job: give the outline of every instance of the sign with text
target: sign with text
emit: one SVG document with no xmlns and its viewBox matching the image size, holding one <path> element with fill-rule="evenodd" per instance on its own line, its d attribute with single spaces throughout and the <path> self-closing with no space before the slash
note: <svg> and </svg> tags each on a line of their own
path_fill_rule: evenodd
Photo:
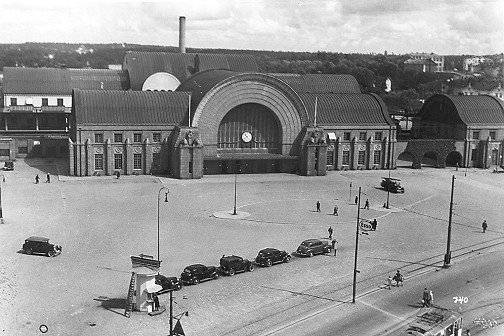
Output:
<svg viewBox="0 0 504 336">
<path fill-rule="evenodd" d="M 161 261 L 155 260 L 152 258 L 147 258 L 150 256 L 142 255 L 140 256 L 131 256 L 132 268 L 142 267 L 146 267 L 153 270 L 157 271 L 159 270 Z"/>
<path fill-rule="evenodd" d="M 363 219 L 361 219 L 359 226 L 361 230 L 366 231 L 370 231 L 372 230 L 372 226 L 371 221 Z"/>
</svg>

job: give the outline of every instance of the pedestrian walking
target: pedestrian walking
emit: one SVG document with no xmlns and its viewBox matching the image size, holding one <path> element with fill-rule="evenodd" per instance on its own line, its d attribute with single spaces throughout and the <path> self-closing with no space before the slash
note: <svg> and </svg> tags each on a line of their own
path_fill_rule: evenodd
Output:
<svg viewBox="0 0 504 336">
<path fill-rule="evenodd" d="M 484 220 L 482 224 L 483 232 L 484 233 L 485 233 L 488 225 L 487 224 L 486 220 Z"/>
<path fill-rule="evenodd" d="M 422 299 L 422 306 L 425 307 L 429 307 L 429 292 L 426 287 L 423 292 Z"/>
<path fill-rule="evenodd" d="M 154 306 L 154 310 L 157 311 L 159 310 L 159 306 L 160 306 L 159 302 L 159 298 L 158 298 L 157 294 L 153 294 Z"/>
<path fill-rule="evenodd" d="M 429 292 L 429 305 L 432 306 L 433 306 L 433 293 L 431 289 Z"/>
<path fill-rule="evenodd" d="M 338 206 L 339 205 L 335 204 L 333 212 L 333 215 L 338 216 Z"/>
<path fill-rule="evenodd" d="M 364 209 L 368 209 L 369 211 L 369 201 L 370 200 L 366 199 Z"/>
<path fill-rule="evenodd" d="M 35 183 L 38 184 L 39 183 L 39 179 L 40 179 L 38 175 L 38 173 L 35 178 Z"/>
<path fill-rule="evenodd" d="M 377 221 L 378 220 L 374 219 L 371 224 L 372 224 L 372 230 L 375 231 L 376 231 L 377 223 Z"/>
<path fill-rule="evenodd" d="M 396 286 L 403 285 L 404 278 L 402 274 L 401 274 L 399 270 L 398 269 L 395 275 L 394 274 L 393 280 L 396 281 Z"/>
<path fill-rule="evenodd" d="M 387 288 L 390 290 L 392 286 L 392 277 L 390 276 L 388 276 L 387 283 Z"/>
<path fill-rule="evenodd" d="M 331 226 L 328 228 L 329 238 L 330 239 L 332 239 L 333 229 Z"/>
<path fill-rule="evenodd" d="M 320 209 L 320 203 L 321 202 L 317 201 L 316 206 L 316 211 L 318 212 L 322 211 Z"/>
<path fill-rule="evenodd" d="M 46 183 L 50 183 L 50 175 L 51 174 L 47 173 L 46 178 Z"/>
<path fill-rule="evenodd" d="M 121 172 L 117 171 L 115 173 L 117 179 L 119 179 L 121 174 L 119 173 Z"/>
<path fill-rule="evenodd" d="M 356 206 L 358 203 L 358 196 L 355 196 L 355 202 L 354 200 Z"/>
</svg>

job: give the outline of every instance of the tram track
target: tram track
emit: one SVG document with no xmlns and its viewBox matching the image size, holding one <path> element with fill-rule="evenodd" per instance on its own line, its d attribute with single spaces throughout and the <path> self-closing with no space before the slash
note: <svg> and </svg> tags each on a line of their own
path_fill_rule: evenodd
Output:
<svg viewBox="0 0 504 336">
<path fill-rule="evenodd" d="M 266 316 L 256 319 L 252 322 L 222 333 L 221 335 L 234 335 L 265 336 L 274 335 L 288 328 L 334 309 L 337 309 L 343 305 L 351 302 L 347 294 L 337 297 L 337 293 L 342 292 L 346 292 L 352 288 L 352 284 L 328 290 L 324 290 L 323 293 L 317 293 L 312 287 L 312 293 L 307 292 L 293 292 L 288 290 L 278 289 L 293 294 L 292 298 L 303 298 L 302 302 L 295 303 L 279 311 L 270 313 Z M 396 267 L 402 270 L 406 270 L 407 277 L 406 282 L 410 280 L 440 269 L 442 266 L 437 264 L 443 263 L 444 258 L 444 254 L 437 254 L 437 255 L 411 262 L 395 260 L 388 260 L 390 261 L 407 263 L 405 265 Z M 463 258 L 488 249 L 504 245 L 504 237 L 499 237 L 488 241 L 473 244 L 452 250 L 452 260 L 463 260 Z M 369 276 L 358 281 L 357 284 L 362 285 L 368 282 L 372 282 L 367 289 L 356 295 L 356 299 L 360 299 L 378 292 L 384 289 L 384 280 L 390 273 L 390 268 L 385 271 Z M 325 301 L 324 306 L 317 309 L 308 308 L 321 300 Z M 376 286 L 377 282 L 383 283 L 383 286 Z M 286 321 L 290 321 L 286 323 L 279 323 L 275 321 Z M 407 268 L 421 265 L 412 269 Z M 274 290 L 276 288 L 264 287 Z"/>
</svg>

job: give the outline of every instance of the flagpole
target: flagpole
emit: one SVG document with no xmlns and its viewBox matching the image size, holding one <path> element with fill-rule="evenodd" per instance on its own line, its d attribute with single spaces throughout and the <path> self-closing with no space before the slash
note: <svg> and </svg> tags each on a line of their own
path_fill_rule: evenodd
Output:
<svg viewBox="0 0 504 336">
<path fill-rule="evenodd" d="M 317 121 L 317 109 L 318 97 L 315 97 L 315 106 L 314 110 L 315 108 L 314 113 L 314 127 L 316 127 Z"/>
<path fill-rule="evenodd" d="M 191 95 L 189 95 L 188 98 L 188 115 L 189 125 L 187 126 L 191 127 Z"/>
</svg>

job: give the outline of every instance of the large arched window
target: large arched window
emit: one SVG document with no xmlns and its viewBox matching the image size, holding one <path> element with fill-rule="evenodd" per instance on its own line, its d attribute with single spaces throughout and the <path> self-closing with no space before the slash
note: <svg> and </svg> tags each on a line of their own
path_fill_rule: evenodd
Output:
<svg viewBox="0 0 504 336">
<path fill-rule="evenodd" d="M 262 105 L 254 103 L 247 103 L 235 107 L 229 111 L 221 121 L 218 132 L 218 149 L 258 149 L 262 148 L 266 149 L 271 153 L 280 153 L 281 146 L 280 141 L 282 137 L 281 130 L 279 126 L 279 122 L 273 112 L 266 107 Z"/>
</svg>

